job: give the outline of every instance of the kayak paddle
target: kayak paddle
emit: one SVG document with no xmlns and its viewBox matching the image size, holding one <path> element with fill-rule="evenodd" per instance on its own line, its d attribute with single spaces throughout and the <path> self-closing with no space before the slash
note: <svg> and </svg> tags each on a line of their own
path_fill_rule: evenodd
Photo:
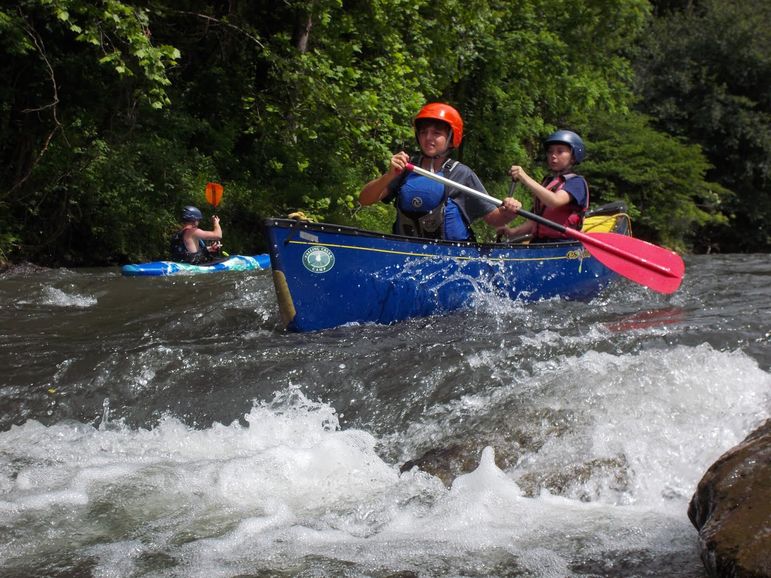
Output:
<svg viewBox="0 0 771 578">
<path fill-rule="evenodd" d="M 668 294 L 676 291 L 681 284 L 685 268 L 682 258 L 672 251 L 630 236 L 613 233 L 586 233 L 569 228 L 530 212 L 520 209 L 517 214 L 560 232 L 566 236 L 580 241 L 588 252 L 609 269 L 635 282 L 648 287 L 657 292 Z M 406 169 L 491 202 L 499 206 L 503 203 L 501 200 L 408 163 Z"/>
<path fill-rule="evenodd" d="M 223 187 L 220 183 L 210 182 L 206 184 L 205 192 L 206 198 L 209 204 L 216 210 L 217 205 L 220 203 L 223 193 Z M 221 243 L 218 252 L 224 257 L 229 257 L 228 253 L 222 250 Z"/>
<path fill-rule="evenodd" d="M 206 184 L 205 192 L 206 198 L 208 202 L 215 209 L 220 202 L 223 192 L 223 187 L 220 183 L 210 182 Z"/>
</svg>

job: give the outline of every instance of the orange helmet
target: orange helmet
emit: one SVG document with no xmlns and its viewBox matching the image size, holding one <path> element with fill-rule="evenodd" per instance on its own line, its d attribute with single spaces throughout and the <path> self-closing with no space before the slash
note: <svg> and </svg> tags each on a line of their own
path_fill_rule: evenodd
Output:
<svg viewBox="0 0 771 578">
<path fill-rule="evenodd" d="M 457 110 L 448 104 L 440 103 L 430 103 L 423 106 L 414 118 L 413 124 L 416 126 L 418 121 L 422 119 L 430 119 L 442 121 L 446 123 L 450 126 L 450 140 L 453 148 L 458 148 L 462 142 L 463 134 L 463 121 Z"/>
</svg>

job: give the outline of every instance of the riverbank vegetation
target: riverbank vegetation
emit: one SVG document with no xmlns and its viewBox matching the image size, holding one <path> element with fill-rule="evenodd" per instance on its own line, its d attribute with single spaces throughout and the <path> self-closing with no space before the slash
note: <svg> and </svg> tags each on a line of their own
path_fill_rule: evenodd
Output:
<svg viewBox="0 0 771 578">
<path fill-rule="evenodd" d="M 66 265 L 123 263 L 164 257 L 182 205 L 196 204 L 207 214 L 204 185 L 213 180 L 225 185 L 220 214 L 229 253 L 264 252 L 261 219 L 300 211 L 321 220 L 387 230 L 392 219 L 387 206 L 358 207 L 355 200 L 362 184 L 384 171 L 393 150 L 414 150 L 411 118 L 425 101 L 442 100 L 457 106 L 467 123 L 460 159 L 475 169 L 491 193 L 502 198 L 508 191 L 507 168 L 515 161 L 538 175 L 543 166 L 540 140 L 554 128 L 572 128 L 586 139 L 589 159 L 580 167 L 590 182 L 593 204 L 622 199 L 629 204 L 637 236 L 680 250 L 738 252 L 771 249 L 771 122 L 769 6 L 736 0 L 594 0 L 570 4 L 555 0 L 374 0 L 365 2 L 341 0 L 225 1 L 17 0 L 0 7 L 0 128 L 0 260 Z"/>
</svg>

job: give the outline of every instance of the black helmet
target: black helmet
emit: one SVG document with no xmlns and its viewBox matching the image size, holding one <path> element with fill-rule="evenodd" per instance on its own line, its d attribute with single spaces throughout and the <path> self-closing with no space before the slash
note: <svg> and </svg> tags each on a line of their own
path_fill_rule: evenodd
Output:
<svg viewBox="0 0 771 578">
<path fill-rule="evenodd" d="M 585 156 L 585 146 L 579 135 L 574 132 L 567 130 L 558 130 L 550 135 L 544 142 L 544 149 L 548 148 L 550 144 L 558 143 L 565 144 L 571 147 L 575 163 L 578 164 L 584 160 Z"/>
<path fill-rule="evenodd" d="M 203 218 L 201 211 L 197 208 L 193 206 L 186 206 L 182 212 L 182 221 L 184 222 L 201 221 Z"/>
</svg>

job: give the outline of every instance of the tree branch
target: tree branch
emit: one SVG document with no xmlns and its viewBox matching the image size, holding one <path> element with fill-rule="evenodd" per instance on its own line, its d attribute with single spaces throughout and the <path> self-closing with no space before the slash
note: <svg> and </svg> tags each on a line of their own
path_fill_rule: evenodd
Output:
<svg viewBox="0 0 771 578">
<path fill-rule="evenodd" d="M 59 102 L 57 84 L 54 71 L 52 65 L 47 57 L 43 40 L 31 24 L 25 19 L 23 14 L 20 14 L 24 23 L 24 30 L 31 39 L 44 63 L 48 71 L 51 82 L 53 97 L 51 102 L 40 107 L 23 109 L 20 113 L 27 114 L 35 112 L 39 112 L 50 109 L 54 124 L 53 128 L 44 139 L 42 147 L 24 175 L 7 191 L 6 195 L 10 195 L 27 181 L 35 168 L 47 151 L 50 144 L 56 134 L 62 129 L 62 125 L 57 116 L 57 106 Z"/>
<path fill-rule="evenodd" d="M 196 17 L 209 22 L 213 22 L 233 29 L 244 35 L 255 43 L 261 48 L 265 48 L 264 44 L 261 43 L 258 38 L 242 28 L 233 24 L 208 15 L 189 11 L 173 10 L 175 13 L 188 15 Z"/>
</svg>

